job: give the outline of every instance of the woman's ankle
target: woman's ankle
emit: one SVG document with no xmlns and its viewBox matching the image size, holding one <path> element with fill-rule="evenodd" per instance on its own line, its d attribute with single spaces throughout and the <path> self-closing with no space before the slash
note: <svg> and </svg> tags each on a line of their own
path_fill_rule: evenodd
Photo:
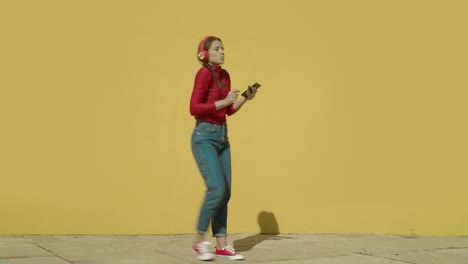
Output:
<svg viewBox="0 0 468 264">
<path fill-rule="evenodd" d="M 198 233 L 195 237 L 194 245 L 195 244 L 197 244 L 205 240 L 205 238 L 204 234 Z"/>
<path fill-rule="evenodd" d="M 226 237 L 222 236 L 224 237 L 216 237 L 216 247 L 219 249 L 221 249 L 227 246 L 227 241 Z"/>
</svg>

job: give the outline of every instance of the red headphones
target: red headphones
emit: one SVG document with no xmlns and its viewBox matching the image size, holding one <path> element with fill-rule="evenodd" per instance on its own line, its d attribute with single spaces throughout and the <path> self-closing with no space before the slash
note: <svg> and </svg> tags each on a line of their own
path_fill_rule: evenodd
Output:
<svg viewBox="0 0 468 264">
<path fill-rule="evenodd" d="M 213 36 L 206 36 L 201 42 L 199 48 L 198 58 L 203 62 L 207 62 L 209 59 L 209 55 L 208 51 L 204 49 L 205 44 L 208 39 Z"/>
</svg>

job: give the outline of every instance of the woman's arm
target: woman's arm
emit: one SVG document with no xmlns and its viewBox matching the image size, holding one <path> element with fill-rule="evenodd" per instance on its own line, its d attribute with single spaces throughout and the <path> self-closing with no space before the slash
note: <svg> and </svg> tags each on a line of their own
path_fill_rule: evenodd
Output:
<svg viewBox="0 0 468 264">
<path fill-rule="evenodd" d="M 205 99 L 209 91 L 210 84 L 212 80 L 211 72 L 203 66 L 198 72 L 196 76 L 191 98 L 190 103 L 190 113 L 193 115 L 200 115 L 215 112 L 217 109 L 213 103 L 205 103 Z"/>
<path fill-rule="evenodd" d="M 225 98 L 221 100 L 215 102 L 216 107 L 216 111 L 217 110 L 227 107 L 231 107 L 227 111 L 231 110 L 232 106 L 231 105 L 234 103 L 238 96 L 239 90 L 232 90 L 234 91 L 229 91 L 229 92 Z"/>
<path fill-rule="evenodd" d="M 241 99 L 240 99 L 233 103 L 233 109 L 234 111 L 238 111 L 245 103 L 246 101 L 247 103 L 247 99 L 246 98 L 242 96 Z"/>
<path fill-rule="evenodd" d="M 243 97 L 243 96 L 238 100 L 233 103 L 231 107 L 227 113 L 229 115 L 231 115 L 235 113 L 241 109 L 244 104 L 248 101 L 253 99 L 254 98 L 256 93 L 257 93 L 257 89 L 255 88 L 253 88 L 251 93 L 248 89 L 246 93 L 247 97 Z"/>
<path fill-rule="evenodd" d="M 220 100 L 215 102 L 216 110 L 219 110 L 226 107 L 230 106 L 233 103 L 225 99 L 222 100 Z"/>
</svg>

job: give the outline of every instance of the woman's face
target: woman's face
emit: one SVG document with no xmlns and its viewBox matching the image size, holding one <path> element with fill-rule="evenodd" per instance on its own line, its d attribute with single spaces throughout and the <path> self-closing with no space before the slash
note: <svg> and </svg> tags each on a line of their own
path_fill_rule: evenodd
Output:
<svg viewBox="0 0 468 264">
<path fill-rule="evenodd" d="M 219 40 L 214 40 L 211 44 L 211 45 L 208 51 L 209 55 L 209 62 L 213 64 L 219 65 L 223 63 L 224 63 L 224 48 L 222 44 Z"/>
</svg>

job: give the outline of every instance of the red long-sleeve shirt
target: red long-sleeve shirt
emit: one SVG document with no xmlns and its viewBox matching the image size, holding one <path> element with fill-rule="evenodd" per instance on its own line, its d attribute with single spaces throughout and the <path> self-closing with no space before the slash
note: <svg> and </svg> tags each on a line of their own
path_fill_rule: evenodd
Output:
<svg viewBox="0 0 468 264">
<path fill-rule="evenodd" d="M 225 84 L 225 88 L 219 88 L 210 71 L 207 67 L 203 66 L 197 73 L 195 80 L 190 103 L 190 113 L 194 116 L 196 120 L 201 120 L 216 124 L 220 124 L 226 122 L 226 115 L 232 115 L 237 111 L 233 108 L 233 104 L 227 107 L 217 110 L 214 102 L 224 99 L 230 91 L 230 77 L 228 72 L 217 65 L 212 65 L 218 80 Z"/>
</svg>

